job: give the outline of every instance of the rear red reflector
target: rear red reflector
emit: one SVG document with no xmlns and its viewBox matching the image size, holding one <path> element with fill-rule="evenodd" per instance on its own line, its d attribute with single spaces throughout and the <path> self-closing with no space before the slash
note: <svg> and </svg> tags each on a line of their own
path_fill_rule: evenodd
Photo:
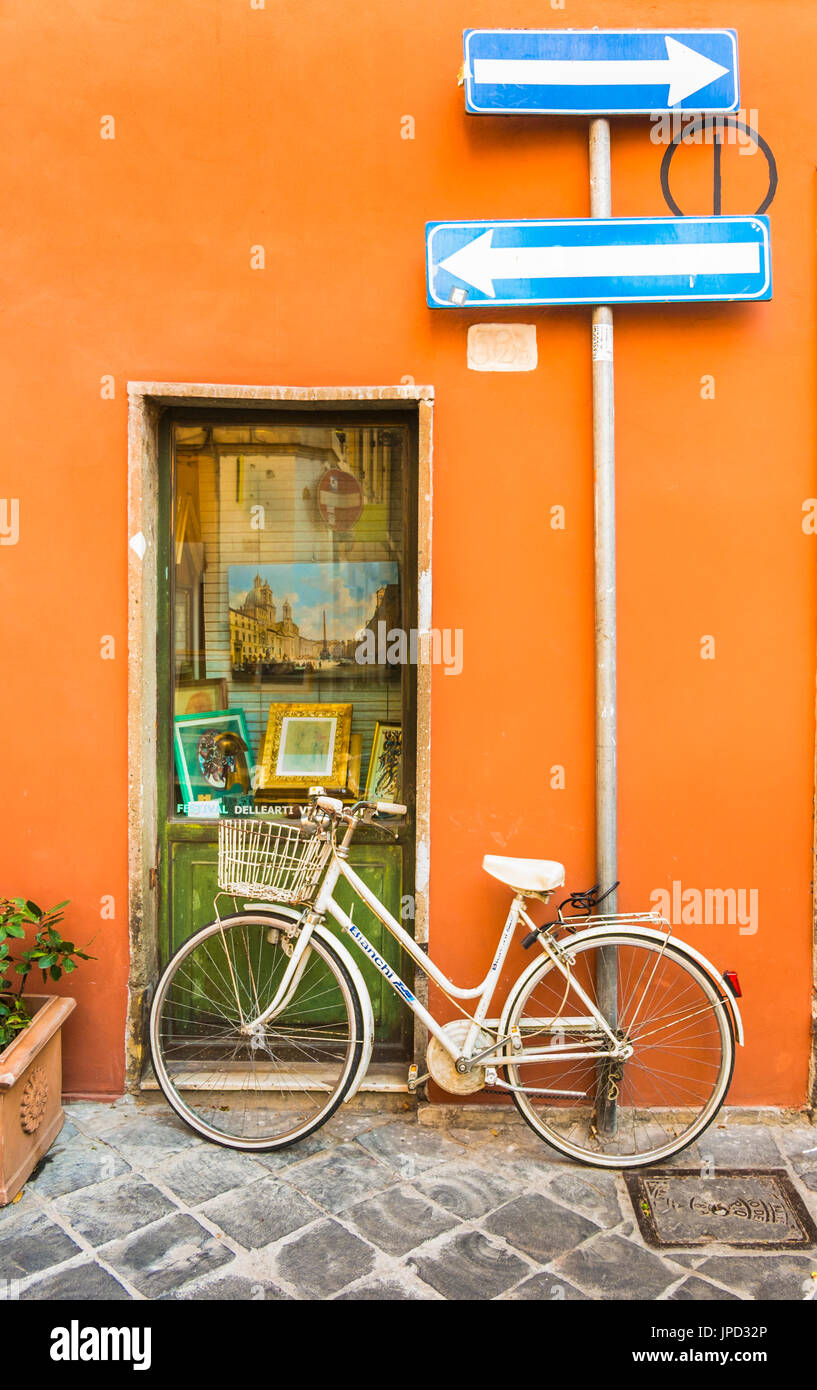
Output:
<svg viewBox="0 0 817 1390">
<path fill-rule="evenodd" d="M 742 991 L 739 982 L 737 972 L 733 971 L 725 971 L 723 977 L 734 997 L 738 998 L 742 997 Z"/>
</svg>

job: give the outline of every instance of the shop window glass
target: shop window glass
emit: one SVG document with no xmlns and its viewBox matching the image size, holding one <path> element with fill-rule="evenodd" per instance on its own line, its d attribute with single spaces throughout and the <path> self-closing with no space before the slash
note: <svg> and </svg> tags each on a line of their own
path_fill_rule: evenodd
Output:
<svg viewBox="0 0 817 1390">
<path fill-rule="evenodd" d="M 319 784 L 350 801 L 366 795 L 405 800 L 403 729 L 409 647 L 402 650 L 392 634 L 408 630 L 409 595 L 405 592 L 407 431 L 404 425 L 314 424 L 173 424 L 171 433 L 175 487 L 173 512 L 172 681 L 173 817 L 208 821 L 225 814 L 266 814 L 304 800 L 308 786 Z"/>
</svg>

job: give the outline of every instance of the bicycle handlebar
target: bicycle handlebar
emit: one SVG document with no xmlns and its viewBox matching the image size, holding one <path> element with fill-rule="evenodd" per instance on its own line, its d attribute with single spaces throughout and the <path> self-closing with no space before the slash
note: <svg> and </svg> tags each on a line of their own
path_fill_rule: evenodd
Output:
<svg viewBox="0 0 817 1390">
<path fill-rule="evenodd" d="M 326 795 L 321 789 L 310 788 L 310 797 L 316 808 L 330 815 L 348 820 L 360 818 L 368 809 L 374 814 L 401 816 L 407 814 L 407 808 L 404 804 L 383 801 L 361 800 L 347 809 L 341 799 Z"/>
</svg>

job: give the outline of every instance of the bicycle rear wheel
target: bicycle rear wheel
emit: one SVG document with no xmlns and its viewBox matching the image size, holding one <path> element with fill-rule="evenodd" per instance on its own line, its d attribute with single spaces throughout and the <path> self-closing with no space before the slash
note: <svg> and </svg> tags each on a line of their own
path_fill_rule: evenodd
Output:
<svg viewBox="0 0 817 1390">
<path fill-rule="evenodd" d="M 269 913 L 245 914 L 208 925 L 186 942 L 172 958 L 158 984 L 151 1011 L 150 1046 L 156 1078 L 171 1106 L 191 1127 L 210 1140 L 241 1150 L 266 1150 L 287 1147 L 322 1125 L 342 1102 L 356 1074 L 364 1038 L 362 1011 L 355 986 L 341 959 L 326 940 L 314 933 L 305 954 L 303 967 L 274 1017 L 247 1032 L 275 997 L 291 957 L 292 941 L 284 929 L 289 924 Z"/>
<path fill-rule="evenodd" d="M 656 1162 L 682 1150 L 702 1133 L 722 1105 L 731 1079 L 735 1053 L 732 1023 L 723 998 L 709 976 L 674 943 L 648 940 L 625 931 L 591 931 L 568 944 L 574 959 L 571 975 L 598 1009 L 596 978 L 600 947 L 616 947 L 618 963 L 618 1009 L 611 1026 L 633 1049 L 630 1059 L 620 1062 L 560 1057 L 505 1068 L 512 1086 L 577 1092 L 560 1098 L 513 1091 L 514 1102 L 529 1125 L 551 1145 L 579 1161 L 602 1167 L 633 1167 Z M 534 1050 L 567 1043 L 578 1052 L 603 1049 L 606 1038 L 571 983 L 567 996 L 565 978 L 547 958 L 514 999 L 509 1015 L 509 1028 L 518 1027 L 523 1049 Z M 615 1126 L 604 1126 L 599 1111 L 599 1095 L 614 1099 Z"/>
</svg>

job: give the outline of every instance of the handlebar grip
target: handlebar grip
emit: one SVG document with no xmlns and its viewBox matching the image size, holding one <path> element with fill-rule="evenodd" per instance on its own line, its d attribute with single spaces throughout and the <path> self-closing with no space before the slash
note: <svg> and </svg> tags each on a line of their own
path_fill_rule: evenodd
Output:
<svg viewBox="0 0 817 1390">
<path fill-rule="evenodd" d="M 379 813 L 394 815 L 405 815 L 407 812 L 407 807 L 403 804 L 384 802 L 377 802 L 374 809 Z"/>
</svg>

